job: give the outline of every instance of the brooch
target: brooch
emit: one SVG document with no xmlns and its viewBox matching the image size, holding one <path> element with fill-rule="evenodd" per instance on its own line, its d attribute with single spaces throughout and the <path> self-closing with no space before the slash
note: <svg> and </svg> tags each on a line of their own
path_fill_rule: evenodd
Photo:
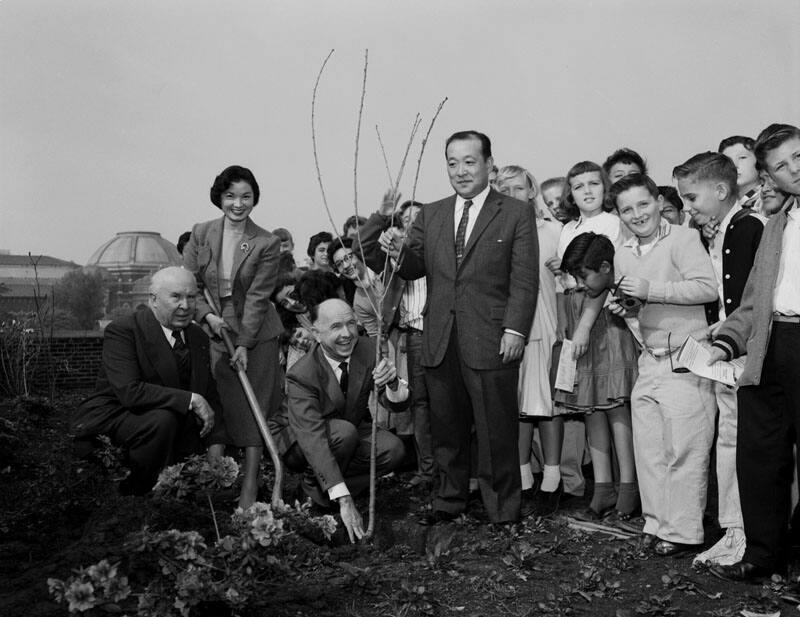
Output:
<svg viewBox="0 0 800 617">
<path fill-rule="evenodd" d="M 242 242 L 242 243 L 240 246 L 240 250 L 245 253 L 247 253 L 249 250 L 249 244 L 246 242 Z"/>
</svg>

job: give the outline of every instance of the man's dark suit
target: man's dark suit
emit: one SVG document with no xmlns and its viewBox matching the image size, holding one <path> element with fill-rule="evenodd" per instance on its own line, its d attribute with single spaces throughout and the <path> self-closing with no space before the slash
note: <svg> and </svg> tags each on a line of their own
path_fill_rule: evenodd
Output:
<svg viewBox="0 0 800 617">
<path fill-rule="evenodd" d="M 520 478 L 517 454 L 518 418 L 517 387 L 519 362 L 503 364 L 499 351 L 504 330 L 509 329 L 527 337 L 533 320 L 538 290 L 538 244 L 533 209 L 526 204 L 490 190 L 465 245 L 462 263 L 456 268 L 455 243 L 455 195 L 423 207 L 417 217 L 401 256 L 399 274 L 407 280 L 427 276 L 428 301 L 425 309 L 422 354 L 432 411 L 431 419 L 435 457 L 439 467 L 440 487 L 433 509 L 451 513 L 463 512 L 468 494 L 470 428 L 474 421 L 478 442 L 478 480 L 490 521 L 517 520 L 520 506 Z"/>
<path fill-rule="evenodd" d="M 181 387 L 177 360 L 161 326 L 150 308 L 143 308 L 134 314 L 113 322 L 105 328 L 102 362 L 94 393 L 81 403 L 76 412 L 73 429 L 77 440 L 87 440 L 99 434 L 107 434 L 114 443 L 126 449 L 132 474 L 129 479 L 132 492 L 139 494 L 147 492 L 154 484 L 161 469 L 182 454 L 203 451 L 194 413 L 189 410 L 192 392 L 202 395 L 217 412 L 220 407 L 215 385 L 210 370 L 208 338 L 201 328 L 191 323 L 183 332 L 190 355 L 191 376 L 188 390 Z"/>
<path fill-rule="evenodd" d="M 372 372 L 375 366 L 375 353 L 374 342 L 361 336 L 349 360 L 349 382 L 346 400 L 320 345 L 316 345 L 290 368 L 287 374 L 287 404 L 280 414 L 270 418 L 269 425 L 280 451 L 289 467 L 297 471 L 310 466 L 324 492 L 344 480 L 353 495 L 365 488 L 369 470 L 369 446 L 371 417 L 368 405 L 373 385 Z M 377 447 L 378 473 L 388 473 L 403 460 L 403 445 L 397 437 L 387 431 L 379 429 Z M 381 402 L 399 412 L 407 403 L 391 404 L 384 395 Z"/>
</svg>

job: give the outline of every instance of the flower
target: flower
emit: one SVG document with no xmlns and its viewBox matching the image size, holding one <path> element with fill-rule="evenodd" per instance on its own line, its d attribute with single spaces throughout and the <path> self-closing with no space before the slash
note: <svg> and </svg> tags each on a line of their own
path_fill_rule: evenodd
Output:
<svg viewBox="0 0 800 617">
<path fill-rule="evenodd" d="M 260 545 L 265 547 L 273 544 L 277 544 L 278 540 L 283 536 L 283 520 L 276 520 L 270 511 L 265 516 L 256 516 L 251 523 L 251 535 Z"/>
<path fill-rule="evenodd" d="M 88 574 L 94 582 L 104 582 L 108 579 L 115 577 L 117 572 L 117 566 L 111 566 L 108 561 L 104 559 L 94 565 L 90 566 L 87 570 Z"/>
<path fill-rule="evenodd" d="M 74 581 L 65 592 L 64 597 L 68 602 L 68 608 L 70 612 L 83 612 L 92 608 L 95 606 L 96 599 L 94 595 L 94 588 L 92 584 L 87 582 Z"/>
<path fill-rule="evenodd" d="M 320 517 L 313 517 L 310 519 L 322 532 L 326 539 L 330 539 L 335 532 L 337 527 L 336 519 L 330 515 L 324 515 Z"/>
<path fill-rule="evenodd" d="M 61 602 L 64 598 L 64 593 L 66 589 L 65 583 L 62 580 L 53 578 L 48 578 L 47 581 L 49 593 L 54 597 L 57 602 Z"/>
<path fill-rule="evenodd" d="M 201 535 L 195 531 L 179 532 L 174 536 L 175 544 L 176 559 L 191 561 L 198 559 L 200 551 L 206 550 L 206 546 Z"/>
</svg>

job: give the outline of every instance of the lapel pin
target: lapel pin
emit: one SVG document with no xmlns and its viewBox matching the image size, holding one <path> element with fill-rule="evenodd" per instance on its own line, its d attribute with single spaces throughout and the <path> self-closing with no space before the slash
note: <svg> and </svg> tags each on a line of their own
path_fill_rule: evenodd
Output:
<svg viewBox="0 0 800 617">
<path fill-rule="evenodd" d="M 242 243 L 240 246 L 241 251 L 245 253 L 247 253 L 249 250 L 249 244 L 246 242 L 242 242 Z"/>
</svg>

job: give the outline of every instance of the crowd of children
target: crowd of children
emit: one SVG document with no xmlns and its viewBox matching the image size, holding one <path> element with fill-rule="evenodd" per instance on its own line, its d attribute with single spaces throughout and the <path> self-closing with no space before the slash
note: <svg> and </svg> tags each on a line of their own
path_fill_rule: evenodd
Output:
<svg viewBox="0 0 800 617">
<path fill-rule="evenodd" d="M 796 342 L 800 333 L 800 259 L 795 202 L 800 191 L 800 130 L 788 125 L 770 125 L 756 140 L 739 136 L 722 140 L 717 151 L 696 154 L 672 170 L 674 186 L 658 186 L 648 175 L 642 156 L 625 148 L 614 153 L 602 167 L 592 162 L 577 163 L 564 178 L 544 183 L 563 182 L 561 201 L 545 200 L 550 218 L 564 221 L 554 258 L 540 226 L 542 280 L 554 279 L 557 299 L 556 354 L 534 343 L 547 338 L 540 329 L 546 318 L 538 314 L 520 377 L 521 423 L 531 415 L 538 418 L 545 467 L 538 495 L 540 515 L 556 509 L 564 463 L 560 458 L 565 414 L 582 414 L 595 482 L 589 509 L 582 516 L 620 523 L 642 514 L 642 546 L 661 556 L 695 555 L 695 562 L 708 564 L 715 575 L 733 580 L 750 580 L 786 566 L 792 446 L 800 423 L 797 347 L 785 342 L 778 351 L 771 329 Z M 755 337 L 761 341 L 755 361 L 749 357 L 738 387 L 676 367 L 676 355 L 689 336 L 714 351 L 711 360 L 734 358 L 750 350 Z M 574 388 L 552 389 L 552 400 L 530 404 L 530 381 L 536 382 L 542 364 L 558 362 L 558 343 L 566 340 L 577 365 Z M 715 458 L 719 524 L 724 536 L 709 548 L 703 531 L 712 450 Z M 772 216 L 774 247 L 758 251 L 767 218 Z M 530 446 L 520 441 L 521 477 L 528 477 Z M 772 284 L 749 272 L 759 263 L 770 271 Z M 753 409 L 768 417 L 770 430 L 745 415 Z M 757 317 L 745 302 L 750 291 L 750 303 L 770 302 Z M 498 190 L 512 194 L 504 178 L 498 175 Z M 736 425 L 741 407 L 748 429 Z M 767 361 L 779 353 L 781 370 Z M 540 294 L 552 295 L 551 287 L 543 284 Z M 750 447 L 742 451 L 743 434 Z M 771 474 L 765 488 L 764 473 Z"/>
<path fill-rule="evenodd" d="M 697 153 L 675 167 L 669 184 L 658 186 L 648 174 L 644 158 L 628 148 L 617 150 L 602 165 L 589 161 L 575 163 L 564 176 L 538 184 L 531 172 L 515 164 L 498 169 L 492 183 L 497 191 L 530 204 L 535 212 L 539 243 L 539 293 L 535 317 L 521 364 L 519 386 L 519 455 L 523 502 L 540 516 L 552 515 L 567 496 L 583 494 L 582 466 L 591 461 L 594 483 L 588 508 L 575 516 L 641 530 L 641 546 L 659 556 L 693 555 L 723 579 L 749 580 L 785 566 L 793 444 L 800 422 L 800 235 L 797 201 L 800 192 L 800 128 L 771 124 L 755 139 L 739 136 L 723 139 L 715 152 Z M 412 412 L 408 418 L 389 420 L 416 456 L 418 469 L 409 486 L 429 489 L 434 476 L 423 371 L 416 358 L 426 294 L 424 279 L 398 288 L 384 257 L 375 247 L 375 236 L 389 224 L 407 230 L 422 205 L 387 196 L 379 212 L 368 220 L 350 218 L 339 239 L 324 231 L 310 238 L 308 267 L 297 269 L 291 256 L 293 242 L 287 229 L 274 230 L 282 239 L 283 271 L 272 297 L 285 326 L 284 363 L 290 366 L 311 344 L 304 319 L 306 308 L 327 297 L 344 297 L 354 308 L 368 334 L 389 333 L 393 352 L 412 381 Z M 690 336 L 716 361 L 748 355 L 737 386 L 701 376 L 677 363 L 678 352 Z M 716 460 L 717 518 L 724 535 L 716 544 L 705 536 L 704 521 L 711 460 Z M 574 362 L 575 377 L 572 384 L 556 383 L 559 366 Z M 390 297 L 386 314 L 377 314 L 383 297 Z"/>
</svg>

